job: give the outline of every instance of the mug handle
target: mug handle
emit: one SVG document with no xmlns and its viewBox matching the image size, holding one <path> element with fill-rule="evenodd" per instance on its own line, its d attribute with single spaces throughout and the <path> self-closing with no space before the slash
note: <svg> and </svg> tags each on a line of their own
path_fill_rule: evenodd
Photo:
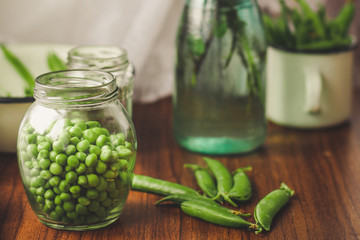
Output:
<svg viewBox="0 0 360 240">
<path fill-rule="evenodd" d="M 305 111 L 310 114 L 319 114 L 321 111 L 321 103 L 320 105 L 321 100 L 322 90 L 323 86 L 321 74 L 319 71 L 313 68 L 307 68 L 309 69 L 305 69 Z"/>
</svg>

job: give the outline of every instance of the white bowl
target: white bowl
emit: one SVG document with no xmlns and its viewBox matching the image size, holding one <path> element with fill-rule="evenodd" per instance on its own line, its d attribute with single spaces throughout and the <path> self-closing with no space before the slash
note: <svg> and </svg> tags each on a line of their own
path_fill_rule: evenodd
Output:
<svg viewBox="0 0 360 240">
<path fill-rule="evenodd" d="M 6 58 L 0 49 L 0 133 L 0 152 L 16 152 L 16 144 L 19 126 L 26 111 L 34 100 L 33 97 L 26 97 L 24 91 L 26 83 Z M 26 67 L 30 72 L 34 78 L 44 73 L 52 71 L 48 68 L 47 59 L 48 52 L 54 52 L 65 62 L 67 57 L 67 53 L 74 45 L 54 44 L 28 43 L 12 43 L 10 44 L 4 44 Z"/>
</svg>

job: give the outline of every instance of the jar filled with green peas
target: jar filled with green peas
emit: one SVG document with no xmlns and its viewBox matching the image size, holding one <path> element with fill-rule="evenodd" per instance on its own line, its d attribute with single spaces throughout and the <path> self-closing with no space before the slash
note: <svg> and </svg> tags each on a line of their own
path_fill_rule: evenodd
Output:
<svg viewBox="0 0 360 240">
<path fill-rule="evenodd" d="M 67 70 L 56 72 L 46 73 L 36 78 L 34 92 L 35 102 L 30 106 L 23 119 L 19 130 L 17 148 L 19 168 L 27 197 L 31 206 L 40 222 L 50 227 L 58 229 L 83 231 L 105 227 L 118 219 L 126 201 L 129 191 L 136 158 L 137 142 L 134 126 L 127 112 L 118 99 L 118 89 L 114 76 L 107 72 L 87 70 Z"/>
<path fill-rule="evenodd" d="M 69 69 L 80 69 L 99 70 L 109 72 L 115 76 L 119 91 L 119 99 L 128 112 L 131 118 L 132 114 L 132 100 L 134 85 L 134 69 L 133 65 L 129 62 L 128 55 L 126 49 L 114 46 L 102 46 L 90 45 L 88 46 L 78 46 L 72 49 L 68 53 L 68 60 L 67 64 Z"/>
</svg>

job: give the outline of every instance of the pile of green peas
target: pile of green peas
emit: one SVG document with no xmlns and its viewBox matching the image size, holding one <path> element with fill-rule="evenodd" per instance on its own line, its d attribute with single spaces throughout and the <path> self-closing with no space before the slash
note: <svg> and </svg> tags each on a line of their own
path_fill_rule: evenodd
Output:
<svg viewBox="0 0 360 240">
<path fill-rule="evenodd" d="M 63 118 L 61 122 L 62 128 L 52 131 L 51 127 L 43 133 L 36 132 L 34 128 L 30 123 L 26 124 L 21 135 L 18 152 L 20 156 L 19 162 L 22 170 L 24 184 L 28 197 L 35 212 L 43 218 L 57 223 L 74 225 L 93 224 L 109 219 L 112 215 L 117 216 L 121 210 L 129 192 L 130 184 L 130 175 L 128 171 L 135 156 L 134 146 L 128 141 L 123 133 L 112 134 L 97 121 L 86 121 L 81 118 Z M 53 127 L 58 124 L 54 122 Z"/>
</svg>

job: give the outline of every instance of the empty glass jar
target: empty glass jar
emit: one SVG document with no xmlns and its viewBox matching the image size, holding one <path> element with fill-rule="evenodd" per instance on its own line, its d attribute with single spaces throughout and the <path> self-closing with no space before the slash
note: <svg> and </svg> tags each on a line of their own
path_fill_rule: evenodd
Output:
<svg viewBox="0 0 360 240">
<path fill-rule="evenodd" d="M 23 183 L 28 200 L 37 217 L 43 224 L 57 229 L 76 230 L 82 231 L 104 227 L 118 219 L 126 201 L 130 189 L 130 185 L 135 163 L 137 144 L 135 132 L 131 119 L 118 99 L 118 89 L 113 75 L 105 72 L 85 70 L 68 70 L 59 72 L 47 73 L 36 78 L 34 92 L 35 102 L 30 106 L 23 119 L 19 130 L 17 146 L 18 156 L 18 163 Z"/>
<path fill-rule="evenodd" d="M 109 72 L 115 76 L 116 80 L 119 90 L 119 97 L 120 101 L 124 106 L 128 112 L 131 117 L 132 115 L 132 100 L 134 85 L 134 69 L 131 63 L 129 62 L 127 52 L 125 49 L 113 46 L 97 46 L 79 46 L 72 49 L 68 52 L 68 69 L 81 69 L 100 70 Z"/>
</svg>

